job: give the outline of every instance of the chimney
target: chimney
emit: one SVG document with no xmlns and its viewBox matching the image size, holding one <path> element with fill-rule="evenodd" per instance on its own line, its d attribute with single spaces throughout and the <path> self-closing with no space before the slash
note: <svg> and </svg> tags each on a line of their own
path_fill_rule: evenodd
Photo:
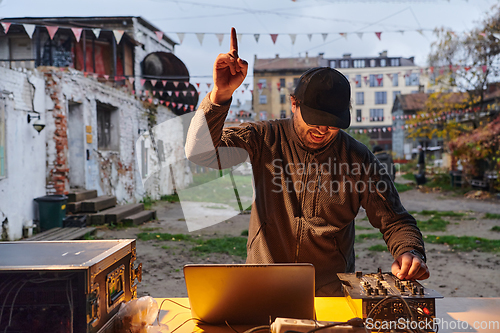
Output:
<svg viewBox="0 0 500 333">
<path fill-rule="evenodd" d="M 276 54 L 275 57 L 278 58 L 279 58 L 279 54 Z"/>
<path fill-rule="evenodd" d="M 385 50 L 380 53 L 379 54 L 380 57 L 387 57 L 388 52 L 386 51 L 388 50 Z"/>
<path fill-rule="evenodd" d="M 324 55 L 324 53 L 322 52 L 318 54 L 318 57 L 322 59 Z"/>
<path fill-rule="evenodd" d="M 351 53 L 345 53 L 344 55 L 343 53 L 343 58 L 351 58 Z"/>
</svg>

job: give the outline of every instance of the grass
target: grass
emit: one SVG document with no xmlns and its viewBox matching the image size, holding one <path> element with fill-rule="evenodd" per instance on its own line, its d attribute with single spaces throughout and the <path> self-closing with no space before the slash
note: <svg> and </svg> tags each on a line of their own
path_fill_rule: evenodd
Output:
<svg viewBox="0 0 500 333">
<path fill-rule="evenodd" d="M 374 228 L 370 227 L 366 227 L 355 225 L 355 230 L 371 230 Z"/>
<path fill-rule="evenodd" d="M 141 231 L 145 232 L 149 232 L 154 231 L 161 229 L 160 227 L 144 227 L 146 228 L 141 228 Z"/>
<path fill-rule="evenodd" d="M 438 236 L 428 235 L 424 237 L 425 242 L 436 244 L 445 244 L 450 246 L 453 250 L 464 251 L 469 252 L 467 251 L 477 250 L 483 252 L 500 252 L 500 240 L 491 240 L 473 236 L 460 236 L 460 237 L 448 235 L 446 236 Z"/>
<path fill-rule="evenodd" d="M 491 228 L 491 231 L 500 232 L 500 226 L 495 226 Z"/>
<path fill-rule="evenodd" d="M 432 188 L 435 187 L 439 187 L 444 190 L 447 191 L 453 191 L 454 189 L 451 185 L 451 178 L 449 174 L 447 173 L 437 173 L 439 174 L 435 174 L 431 181 L 426 183 L 425 185 Z"/>
<path fill-rule="evenodd" d="M 459 213 L 452 211 L 446 211 L 428 210 L 424 210 L 419 213 L 419 214 L 424 215 L 432 215 L 436 217 L 444 217 L 442 216 L 451 217 L 461 217 L 467 215 L 464 213 Z"/>
<path fill-rule="evenodd" d="M 177 193 L 175 193 L 171 195 L 162 195 L 160 198 L 161 201 L 178 202 L 180 201 L 179 197 Z"/>
<path fill-rule="evenodd" d="M 429 219 L 430 220 L 422 221 L 417 220 L 417 225 L 421 231 L 446 231 L 446 228 L 449 223 L 449 222 L 444 220 L 439 216 L 434 216 Z"/>
<path fill-rule="evenodd" d="M 241 232 L 241 236 L 248 236 L 248 230 L 244 230 Z"/>
<path fill-rule="evenodd" d="M 406 184 L 394 183 L 395 186 L 397 191 L 400 193 L 410 190 L 412 190 L 414 187 L 411 185 Z"/>
<path fill-rule="evenodd" d="M 134 227 L 134 226 L 133 222 L 125 222 L 127 223 L 121 222 L 117 222 L 119 223 L 112 223 L 107 226 L 108 229 L 113 230 L 122 230 L 126 229 L 130 227 Z"/>
<path fill-rule="evenodd" d="M 143 203 L 145 211 L 146 210 L 150 210 L 155 202 L 149 195 L 144 197 L 143 198 L 140 202 L 141 203 Z"/>
<path fill-rule="evenodd" d="M 137 233 L 137 238 L 143 241 L 153 240 L 153 239 L 157 240 L 168 241 L 189 241 L 193 239 L 193 237 L 189 235 L 181 234 L 159 233 L 153 233 L 143 232 L 138 234 Z"/>
<path fill-rule="evenodd" d="M 500 221 L 500 214 L 490 213 L 486 213 L 483 218 L 486 219 L 499 219 Z"/>
<path fill-rule="evenodd" d="M 387 252 L 388 250 L 387 246 L 386 245 L 378 244 L 376 245 L 371 246 L 367 249 L 370 251 L 383 252 Z"/>
<path fill-rule="evenodd" d="M 415 181 L 415 178 L 413 173 L 406 173 L 401 175 L 403 179 L 405 179 L 411 181 Z"/>
<path fill-rule="evenodd" d="M 382 239 L 382 234 L 378 232 L 379 233 L 374 233 L 360 234 L 355 236 L 355 242 L 361 243 L 363 240 L 368 239 Z"/>
</svg>

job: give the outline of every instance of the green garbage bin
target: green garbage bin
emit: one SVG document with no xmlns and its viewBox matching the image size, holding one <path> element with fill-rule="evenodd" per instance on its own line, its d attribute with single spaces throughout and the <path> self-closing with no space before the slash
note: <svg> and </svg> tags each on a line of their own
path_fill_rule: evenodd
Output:
<svg viewBox="0 0 500 333">
<path fill-rule="evenodd" d="M 40 226 L 42 231 L 48 230 L 57 227 L 63 227 L 63 220 L 66 214 L 66 210 L 67 196 L 63 195 L 46 195 L 48 196 L 39 197 L 34 199 L 38 204 L 39 216 L 40 222 Z"/>
</svg>

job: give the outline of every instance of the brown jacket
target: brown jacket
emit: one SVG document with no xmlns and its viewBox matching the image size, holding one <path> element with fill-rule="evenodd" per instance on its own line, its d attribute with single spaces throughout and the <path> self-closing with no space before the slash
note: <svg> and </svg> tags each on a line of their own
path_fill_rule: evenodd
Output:
<svg viewBox="0 0 500 333">
<path fill-rule="evenodd" d="M 189 159 L 198 164 L 215 168 L 220 165 L 223 169 L 241 162 L 248 156 L 252 165 L 255 188 L 255 201 L 252 207 L 247 248 L 247 263 L 279 263 L 302 262 L 313 263 L 316 271 L 316 296 L 340 295 L 340 283 L 335 273 L 340 272 L 353 272 L 355 260 L 354 247 L 354 220 L 361 206 L 365 208 L 370 223 L 380 230 L 391 254 L 396 257 L 414 248 L 425 255 L 423 240 L 415 220 L 403 207 L 393 183 L 381 165 L 368 148 L 341 130 L 335 139 L 321 150 L 311 151 L 301 143 L 293 127 L 292 118 L 243 124 L 238 127 L 222 128 L 230 105 L 217 105 L 212 103 L 207 96 L 202 102 L 190 125 L 186 147 L 186 153 Z M 219 159 L 210 147 L 212 142 L 218 151 Z M 225 147 L 238 147 L 232 150 Z"/>
</svg>

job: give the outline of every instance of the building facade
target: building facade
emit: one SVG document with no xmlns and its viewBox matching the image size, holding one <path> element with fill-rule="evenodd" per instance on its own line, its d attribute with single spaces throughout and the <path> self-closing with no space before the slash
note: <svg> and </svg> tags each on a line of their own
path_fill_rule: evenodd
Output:
<svg viewBox="0 0 500 333">
<path fill-rule="evenodd" d="M 416 93 L 427 90 L 429 85 L 427 77 L 423 76 L 421 68 L 414 64 L 414 58 L 390 57 L 385 51 L 374 57 L 353 57 L 349 54 L 345 54 L 342 58 L 325 59 L 321 53 L 316 57 L 291 58 L 255 59 L 254 72 L 254 109 L 260 119 L 266 119 L 285 118 L 290 116 L 290 107 L 289 94 L 293 92 L 300 75 L 307 69 L 319 66 L 326 66 L 337 69 L 347 77 L 351 84 L 352 109 L 350 130 L 365 133 L 369 135 L 373 144 L 381 145 L 385 149 L 391 149 L 392 143 L 392 120 L 391 111 L 396 95 Z"/>
</svg>

